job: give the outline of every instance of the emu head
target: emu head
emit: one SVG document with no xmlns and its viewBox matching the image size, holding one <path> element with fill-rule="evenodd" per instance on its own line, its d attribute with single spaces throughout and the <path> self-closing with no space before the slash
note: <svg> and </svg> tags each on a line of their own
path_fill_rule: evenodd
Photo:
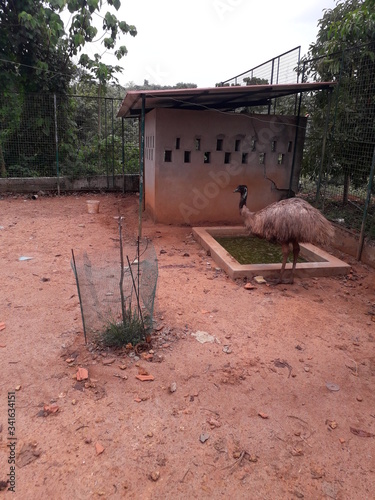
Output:
<svg viewBox="0 0 375 500">
<path fill-rule="evenodd" d="M 243 206 L 246 205 L 248 191 L 246 185 L 240 185 L 233 191 L 235 192 L 239 192 L 241 196 L 240 201 L 239 207 L 241 210 Z"/>
</svg>

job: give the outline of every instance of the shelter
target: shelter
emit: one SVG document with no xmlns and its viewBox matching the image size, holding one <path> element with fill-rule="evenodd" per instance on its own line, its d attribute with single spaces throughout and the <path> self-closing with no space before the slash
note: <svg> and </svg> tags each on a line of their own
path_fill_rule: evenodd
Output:
<svg viewBox="0 0 375 500">
<path fill-rule="evenodd" d="M 272 99 L 332 88 L 333 82 L 314 83 L 242 86 L 144 91 L 131 91 L 127 93 L 118 112 L 118 117 L 141 117 L 140 155 L 141 171 L 140 184 L 144 189 L 144 206 L 155 222 L 194 225 L 205 223 L 239 223 L 238 197 L 232 193 L 238 184 L 247 184 L 249 189 L 248 207 L 257 210 L 286 196 L 292 190 L 297 191 L 302 158 L 307 118 L 300 116 L 300 105 L 296 116 L 244 113 L 238 111 L 246 107 L 270 106 Z"/>
</svg>

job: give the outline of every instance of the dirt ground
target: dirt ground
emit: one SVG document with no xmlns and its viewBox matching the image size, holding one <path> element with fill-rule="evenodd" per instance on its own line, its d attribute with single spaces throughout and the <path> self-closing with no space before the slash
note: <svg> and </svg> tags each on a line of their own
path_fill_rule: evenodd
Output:
<svg viewBox="0 0 375 500">
<path fill-rule="evenodd" d="M 138 197 L 103 194 L 37 198 L 2 196 L 0 206 L 0 481 L 14 480 L 15 495 L 1 482 L 0 498 L 111 499 L 188 499 L 192 498 L 275 499 L 375 499 L 375 271 L 342 254 L 335 253 L 353 266 L 350 276 L 295 280 L 294 285 L 257 285 L 250 291 L 227 277 L 192 238 L 191 228 L 155 225 L 144 215 L 142 232 L 152 240 L 158 256 L 159 272 L 155 309 L 156 329 L 152 336 L 152 360 L 134 358 L 134 353 L 89 350 L 85 345 L 75 279 L 70 265 L 71 249 L 104 252 L 118 237 L 116 215 L 123 215 L 128 229 L 137 232 Z M 86 201 L 89 197 L 101 201 L 99 214 L 87 214 Z M 15 393 L 15 422 L 8 423 L 9 393 Z M 193 334 L 204 331 L 216 339 L 211 343 L 200 343 Z M 77 383 L 77 367 L 87 368 L 89 380 Z M 136 378 L 141 369 L 155 376 L 153 381 L 141 381 Z M 16 450 L 15 470 L 12 464 L 12 442 Z M 20 261 L 22 255 L 33 259 Z"/>
</svg>

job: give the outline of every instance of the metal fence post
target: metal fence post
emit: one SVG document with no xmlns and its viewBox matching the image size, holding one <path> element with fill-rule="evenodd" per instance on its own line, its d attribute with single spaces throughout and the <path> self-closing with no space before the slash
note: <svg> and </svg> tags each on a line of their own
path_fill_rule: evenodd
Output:
<svg viewBox="0 0 375 500">
<path fill-rule="evenodd" d="M 57 186 L 58 196 L 60 196 L 60 182 L 59 167 L 58 146 L 58 134 L 57 109 L 56 94 L 54 94 L 54 108 L 55 134 L 56 154 L 56 168 L 57 182 Z"/>
<path fill-rule="evenodd" d="M 358 248 L 356 257 L 358 261 L 361 259 L 363 249 L 365 234 L 365 226 L 367 218 L 369 205 L 370 205 L 372 188 L 375 166 L 375 145 L 374 147 L 372 161 L 369 180 L 367 191 L 367 193 L 364 210 L 362 222 Z"/>
</svg>

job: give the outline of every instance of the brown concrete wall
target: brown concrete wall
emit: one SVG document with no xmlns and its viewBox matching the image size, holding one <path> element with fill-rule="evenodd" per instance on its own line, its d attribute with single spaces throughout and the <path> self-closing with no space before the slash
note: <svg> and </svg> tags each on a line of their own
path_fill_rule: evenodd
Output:
<svg viewBox="0 0 375 500">
<path fill-rule="evenodd" d="M 145 160 L 145 196 L 146 208 L 156 222 L 182 224 L 224 223 L 235 224 L 241 222 L 238 209 L 239 195 L 232 192 L 238 184 L 247 184 L 249 190 L 248 205 L 250 209 L 257 210 L 281 198 L 280 193 L 274 188 L 288 189 L 295 136 L 296 117 L 264 115 L 249 115 L 222 113 L 211 111 L 183 111 L 172 109 L 156 109 L 146 115 L 145 136 L 155 134 L 153 157 Z M 302 119 L 300 125 L 302 126 L 298 144 L 298 156 L 295 168 L 295 185 L 298 181 L 306 121 Z M 222 151 L 217 150 L 217 139 L 222 139 Z M 210 163 L 204 163 L 205 152 L 210 154 Z M 278 154 L 283 154 L 282 163 L 278 164 Z M 265 154 L 264 163 L 260 163 L 261 153 Z M 190 154 L 190 161 L 186 161 L 186 154 Z M 271 146 L 275 140 L 274 152 Z M 176 142 L 179 138 L 179 150 Z"/>
</svg>

